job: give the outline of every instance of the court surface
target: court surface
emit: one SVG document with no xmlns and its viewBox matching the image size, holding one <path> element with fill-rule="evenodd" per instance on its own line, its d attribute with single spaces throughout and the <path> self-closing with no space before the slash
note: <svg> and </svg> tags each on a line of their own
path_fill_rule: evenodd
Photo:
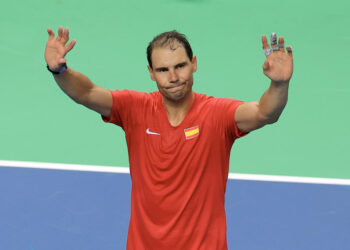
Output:
<svg viewBox="0 0 350 250">
<path fill-rule="evenodd" d="M 0 166 L 0 249 L 7 250 L 107 250 L 125 249 L 130 211 L 130 194 L 131 180 L 126 168 L 119 168 L 126 173 L 108 172 L 111 168 L 88 171 L 68 170 L 40 169 L 46 164 L 42 163 L 36 168 Z M 331 250 L 350 249 L 350 186 L 348 180 L 343 180 L 345 185 L 298 183 L 271 181 L 260 181 L 228 179 L 226 195 L 227 233 L 229 249 L 254 250 L 295 250 Z M 75 169 L 70 164 L 66 169 Z"/>
</svg>

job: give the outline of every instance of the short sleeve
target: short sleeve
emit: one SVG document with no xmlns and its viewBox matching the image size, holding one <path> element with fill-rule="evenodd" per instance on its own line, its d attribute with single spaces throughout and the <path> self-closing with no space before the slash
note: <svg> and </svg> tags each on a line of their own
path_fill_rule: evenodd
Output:
<svg viewBox="0 0 350 250">
<path fill-rule="evenodd" d="M 145 98 L 146 93 L 139 92 L 130 90 L 110 90 L 112 95 L 113 101 L 111 112 L 109 117 L 102 116 L 102 120 L 107 123 L 112 123 L 122 127 L 125 131 L 125 127 L 131 122 L 131 114 L 133 114 L 133 117 L 139 117 L 136 113 L 141 111 L 138 105 L 142 103 Z"/>
<path fill-rule="evenodd" d="M 231 138 L 236 139 L 244 136 L 248 134 L 248 132 L 244 132 L 239 130 L 236 123 L 235 118 L 235 113 L 238 107 L 239 106 L 245 102 L 238 100 L 234 99 L 222 98 L 216 98 L 215 100 L 216 104 L 216 108 L 215 110 L 217 118 L 220 120 L 220 124 L 222 125 L 226 135 L 230 137 Z"/>
</svg>

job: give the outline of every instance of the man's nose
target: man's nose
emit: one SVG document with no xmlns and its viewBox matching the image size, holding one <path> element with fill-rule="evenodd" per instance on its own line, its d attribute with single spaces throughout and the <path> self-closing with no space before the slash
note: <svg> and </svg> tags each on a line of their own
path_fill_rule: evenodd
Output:
<svg viewBox="0 0 350 250">
<path fill-rule="evenodd" d="M 169 71 L 170 75 L 170 82 L 173 83 L 178 82 L 179 79 L 177 73 L 176 74 L 175 70 L 171 70 Z"/>
</svg>

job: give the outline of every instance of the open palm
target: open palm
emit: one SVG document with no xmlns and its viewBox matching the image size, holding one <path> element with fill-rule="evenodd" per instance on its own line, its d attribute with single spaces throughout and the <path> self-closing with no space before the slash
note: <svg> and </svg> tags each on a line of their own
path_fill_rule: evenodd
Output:
<svg viewBox="0 0 350 250">
<path fill-rule="evenodd" d="M 55 70 L 60 69 L 64 63 L 66 63 L 65 55 L 73 48 L 76 42 L 77 41 L 73 40 L 67 45 L 65 44 L 68 42 L 69 38 L 69 32 L 68 28 L 63 29 L 60 25 L 58 32 L 56 39 L 55 40 L 55 35 L 53 31 L 49 28 L 48 29 L 49 38 L 47 44 L 46 43 L 45 55 L 45 59 L 50 68 L 50 69 Z"/>
<path fill-rule="evenodd" d="M 265 75 L 275 82 L 288 82 L 292 76 L 293 70 L 293 57 L 291 47 L 287 45 L 287 52 L 285 51 L 284 44 L 284 38 L 280 37 L 278 40 L 278 44 L 271 44 L 272 49 L 279 46 L 279 50 L 275 49 L 272 53 L 268 55 L 263 65 L 263 71 Z M 270 49 L 267 39 L 265 35 L 262 36 L 263 49 L 265 50 Z"/>
</svg>

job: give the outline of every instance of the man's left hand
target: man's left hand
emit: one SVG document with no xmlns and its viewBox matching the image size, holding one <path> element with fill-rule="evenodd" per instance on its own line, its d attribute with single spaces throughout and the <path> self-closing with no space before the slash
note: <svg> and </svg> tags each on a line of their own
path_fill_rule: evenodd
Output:
<svg viewBox="0 0 350 250">
<path fill-rule="evenodd" d="M 263 70 L 264 74 L 274 82 L 279 83 L 285 82 L 289 82 L 293 72 L 293 61 L 292 48 L 289 46 L 286 47 L 287 51 L 285 51 L 284 42 L 284 37 L 279 37 L 277 45 L 277 37 L 275 33 L 271 34 L 271 47 L 269 46 L 266 35 L 262 35 L 262 41 L 263 47 L 265 54 L 268 54 L 266 59 L 263 65 Z"/>
</svg>

